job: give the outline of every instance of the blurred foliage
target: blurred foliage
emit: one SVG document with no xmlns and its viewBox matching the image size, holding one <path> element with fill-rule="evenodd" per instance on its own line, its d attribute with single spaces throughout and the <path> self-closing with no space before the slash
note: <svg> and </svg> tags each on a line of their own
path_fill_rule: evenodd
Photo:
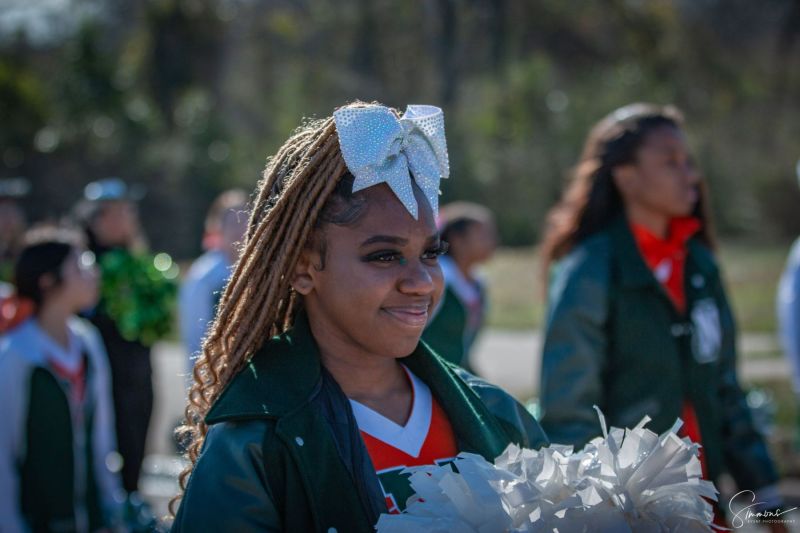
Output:
<svg viewBox="0 0 800 533">
<path fill-rule="evenodd" d="M 677 104 L 685 111 L 691 143 L 711 185 L 718 225 L 722 233 L 785 236 L 800 233 L 800 193 L 795 175 L 800 145 L 800 0 L 633 0 L 512 2 L 508 0 L 423 0 L 416 2 L 381 0 L 173 0 L 68 0 L 43 4 L 43 11 L 62 4 L 61 12 L 37 15 L 38 25 L 11 24 L 24 9 L 33 18 L 37 2 L 13 1 L 0 9 L 0 176 L 26 175 L 34 181 L 34 194 L 26 206 L 34 218 L 54 218 L 69 210 L 88 181 L 111 175 L 146 184 L 150 191 L 140 207 L 153 246 L 183 258 L 198 252 L 204 212 L 216 192 L 235 185 L 253 189 L 266 160 L 305 117 L 328 116 L 337 105 L 359 98 L 401 107 L 408 103 L 433 103 L 445 108 L 453 178 L 443 183 L 444 201 L 459 198 L 484 202 L 496 211 L 503 241 L 513 245 L 535 243 L 547 208 L 555 201 L 589 127 L 613 108 L 638 100 Z"/>
</svg>

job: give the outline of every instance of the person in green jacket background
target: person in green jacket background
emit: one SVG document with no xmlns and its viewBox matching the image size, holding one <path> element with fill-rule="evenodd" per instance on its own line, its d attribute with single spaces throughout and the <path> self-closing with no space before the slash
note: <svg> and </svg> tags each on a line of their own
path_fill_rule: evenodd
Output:
<svg viewBox="0 0 800 533">
<path fill-rule="evenodd" d="M 468 202 L 454 202 L 441 207 L 438 223 L 442 239 L 449 244 L 448 254 L 439 259 L 445 282 L 444 294 L 423 334 L 423 340 L 438 354 L 449 362 L 459 365 L 473 372 L 469 359 L 471 349 L 485 322 L 488 301 L 485 283 L 476 272 L 476 268 L 490 260 L 497 246 L 497 233 L 493 215 L 487 207 Z"/>
<path fill-rule="evenodd" d="M 445 250 L 435 225 L 439 183 L 449 172 L 441 109 L 430 106 L 409 106 L 404 115 L 378 104 L 352 104 L 298 130 L 269 162 L 256 194 L 242 251 L 196 363 L 187 414 L 191 443 L 188 454 L 191 464 L 180 480 L 184 490 L 172 531 L 372 531 L 381 513 L 402 511 L 411 490 L 403 466 L 449 462 L 459 451 L 470 451 L 492 460 L 512 442 L 534 449 L 549 442 L 537 422 L 507 393 L 442 360 L 420 338 L 431 312 L 442 295 L 443 281 L 438 259 Z"/>
<path fill-rule="evenodd" d="M 716 262 L 706 186 L 694 165 L 682 129 L 682 118 L 676 108 L 634 103 L 611 113 L 591 130 L 571 183 L 559 204 L 550 213 L 543 246 L 545 272 L 549 273 L 548 308 L 541 371 L 541 422 L 553 442 L 582 446 L 601 433 L 593 406 L 600 406 L 611 426 L 632 427 L 647 415 L 652 418 L 650 429 L 663 433 L 680 417 L 684 420 L 684 434 L 703 445 L 701 459 L 705 476 L 715 482 L 724 471 L 731 472 L 740 489 L 755 491 L 760 510 L 780 506 L 776 485 L 778 478 L 762 436 L 756 429 L 736 374 L 735 324 Z"/>
</svg>

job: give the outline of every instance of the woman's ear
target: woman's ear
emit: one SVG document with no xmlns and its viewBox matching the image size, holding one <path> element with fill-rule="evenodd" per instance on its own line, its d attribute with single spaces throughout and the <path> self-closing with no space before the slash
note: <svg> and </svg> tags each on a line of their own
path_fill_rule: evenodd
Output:
<svg viewBox="0 0 800 533">
<path fill-rule="evenodd" d="M 295 267 L 291 284 L 292 288 L 298 293 L 305 296 L 309 294 L 314 289 L 314 278 L 313 273 L 314 269 L 315 259 L 318 254 L 310 247 L 306 247 L 302 252 Z"/>
<path fill-rule="evenodd" d="M 615 185 L 623 198 L 628 198 L 634 191 L 638 175 L 636 167 L 633 165 L 628 164 L 619 166 L 612 168 L 612 177 Z"/>
<path fill-rule="evenodd" d="M 56 278 L 52 274 L 48 273 L 42 275 L 38 280 L 39 290 L 44 293 L 55 287 L 56 283 Z"/>
</svg>

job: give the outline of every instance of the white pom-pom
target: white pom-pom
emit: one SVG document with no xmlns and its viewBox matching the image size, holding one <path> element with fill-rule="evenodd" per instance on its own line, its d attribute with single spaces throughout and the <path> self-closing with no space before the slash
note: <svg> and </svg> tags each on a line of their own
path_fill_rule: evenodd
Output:
<svg viewBox="0 0 800 533">
<path fill-rule="evenodd" d="M 522 449 L 512 444 L 491 464 L 475 454 L 460 453 L 454 464 L 457 473 L 448 466 L 428 466 L 405 469 L 415 493 L 403 514 L 381 516 L 377 526 L 378 533 L 402 533 L 419 531 L 492 533 L 497 532 L 515 533 L 548 531 L 571 532 L 689 532 L 710 531 L 714 513 L 708 500 L 717 501 L 717 492 L 712 482 L 702 480 L 698 445 L 676 434 L 682 423 L 679 419 L 671 429 L 660 436 L 645 428 L 648 416 L 632 429 L 607 428 L 602 413 L 598 410 L 603 436 L 593 440 L 580 452 L 574 453 L 572 447 L 555 444 L 540 450 Z"/>
</svg>

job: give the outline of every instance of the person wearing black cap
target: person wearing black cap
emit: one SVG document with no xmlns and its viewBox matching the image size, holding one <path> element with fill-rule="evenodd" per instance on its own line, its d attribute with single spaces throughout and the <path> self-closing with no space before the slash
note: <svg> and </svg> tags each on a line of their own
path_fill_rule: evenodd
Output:
<svg viewBox="0 0 800 533">
<path fill-rule="evenodd" d="M 145 446 L 153 405 L 151 349 L 139 340 L 126 338 L 120 330 L 120 325 L 107 311 L 102 298 L 100 304 L 89 318 L 100 332 L 107 350 L 112 378 L 112 392 L 116 416 L 115 420 L 119 453 L 123 459 L 122 474 L 123 486 L 128 493 L 138 490 L 138 481 L 145 452 Z M 135 202 L 143 197 L 143 189 L 129 186 L 119 178 L 109 178 L 90 183 L 85 187 L 83 201 L 77 206 L 77 214 L 87 235 L 90 250 L 95 253 L 102 274 L 103 256 L 115 251 L 130 251 L 140 238 L 137 210 Z"/>
</svg>

